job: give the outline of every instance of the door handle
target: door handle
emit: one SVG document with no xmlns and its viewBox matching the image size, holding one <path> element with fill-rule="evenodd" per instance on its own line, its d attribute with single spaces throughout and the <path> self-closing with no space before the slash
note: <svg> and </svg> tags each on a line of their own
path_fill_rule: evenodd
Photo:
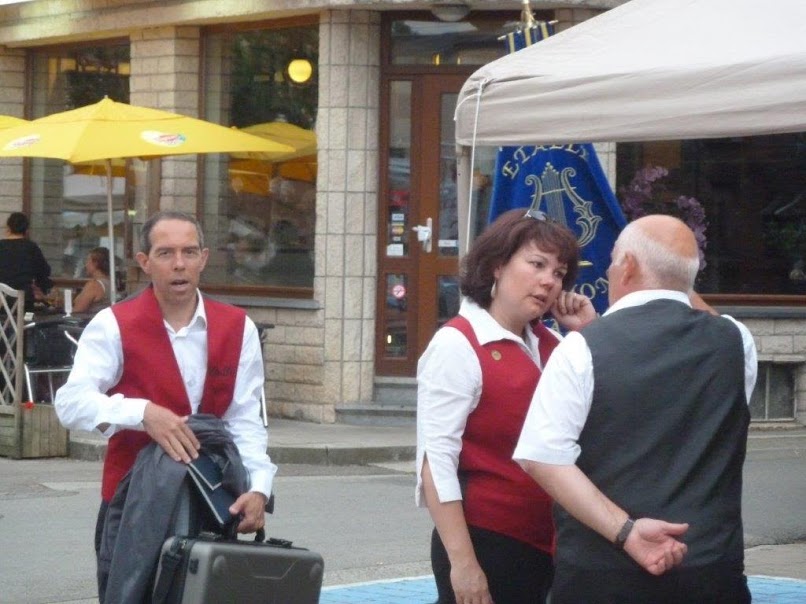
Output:
<svg viewBox="0 0 806 604">
<path fill-rule="evenodd" d="M 411 228 L 416 232 L 418 241 L 421 242 L 423 249 L 426 253 L 430 253 L 432 250 L 432 218 L 430 217 L 426 219 L 426 225 L 417 225 Z"/>
</svg>

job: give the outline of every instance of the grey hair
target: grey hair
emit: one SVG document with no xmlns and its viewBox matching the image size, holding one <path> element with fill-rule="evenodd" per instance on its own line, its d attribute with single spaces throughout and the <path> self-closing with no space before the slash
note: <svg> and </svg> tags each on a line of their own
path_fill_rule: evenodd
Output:
<svg viewBox="0 0 806 604">
<path fill-rule="evenodd" d="M 699 256 L 687 257 L 676 253 L 667 247 L 650 238 L 641 226 L 630 223 L 621 232 L 614 247 L 615 256 L 614 260 L 620 262 L 625 252 L 631 252 L 635 257 L 643 270 L 644 280 L 644 285 L 649 288 L 667 289 L 690 293 L 693 289 L 694 283 L 700 267 Z"/>
<path fill-rule="evenodd" d="M 140 234 L 139 240 L 141 252 L 147 255 L 150 253 L 151 247 L 150 234 L 156 224 L 161 221 L 166 220 L 179 220 L 191 223 L 195 227 L 200 248 L 204 250 L 204 237 L 201 226 L 196 217 L 188 213 L 176 210 L 164 210 L 156 213 L 149 217 L 143 225 Z"/>
</svg>

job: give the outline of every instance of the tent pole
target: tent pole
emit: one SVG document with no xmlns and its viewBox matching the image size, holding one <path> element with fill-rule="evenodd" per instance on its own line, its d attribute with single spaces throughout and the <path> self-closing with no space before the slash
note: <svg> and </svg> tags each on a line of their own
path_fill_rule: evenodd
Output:
<svg viewBox="0 0 806 604">
<path fill-rule="evenodd" d="M 105 160 L 107 179 L 107 195 L 108 227 L 108 235 L 110 250 L 109 256 L 110 266 L 110 300 L 113 305 L 116 301 L 117 290 L 116 283 L 116 273 L 114 231 L 113 213 L 113 201 L 112 162 L 110 158 Z"/>
<path fill-rule="evenodd" d="M 521 24 L 522 24 L 524 28 L 530 28 L 536 25 L 536 21 L 530 7 L 530 0 L 522 0 Z"/>
<path fill-rule="evenodd" d="M 457 221 L 459 242 L 459 258 L 468 252 L 469 247 L 470 227 L 471 222 L 470 213 L 470 196 L 472 189 L 471 183 L 472 177 L 470 163 L 470 150 L 468 146 L 456 145 L 457 171 Z"/>
</svg>

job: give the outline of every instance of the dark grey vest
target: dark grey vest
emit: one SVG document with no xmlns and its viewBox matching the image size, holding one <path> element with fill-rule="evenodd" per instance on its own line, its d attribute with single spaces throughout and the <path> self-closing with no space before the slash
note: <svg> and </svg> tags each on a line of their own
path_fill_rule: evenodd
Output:
<svg viewBox="0 0 806 604">
<path fill-rule="evenodd" d="M 742 474 L 749 417 L 744 382 L 744 355 L 741 334 L 731 321 L 702 312 L 671 300 L 657 300 L 640 306 L 623 309 L 594 322 L 581 332 L 592 353 L 594 381 L 592 408 L 579 439 L 581 453 L 576 464 L 606 495 L 635 518 L 650 517 L 691 524 L 684 540 L 690 547 L 683 566 L 700 566 L 717 562 L 741 562 L 743 558 L 743 533 L 741 515 Z M 628 556 L 555 506 L 558 529 L 558 562 L 589 568 L 614 569 L 638 568 Z"/>
</svg>

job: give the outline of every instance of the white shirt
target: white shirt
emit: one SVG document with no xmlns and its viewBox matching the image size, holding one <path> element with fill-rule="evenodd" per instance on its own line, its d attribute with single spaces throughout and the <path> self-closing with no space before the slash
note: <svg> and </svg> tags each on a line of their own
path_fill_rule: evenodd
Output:
<svg viewBox="0 0 806 604">
<path fill-rule="evenodd" d="M 570 333 L 554 351 L 541 378 L 530 406 L 513 458 L 517 460 L 526 460 L 559 465 L 574 465 L 581 451 L 577 441 L 586 421 L 591 406 L 594 386 L 592 356 L 585 340 L 579 333 Z M 681 292 L 666 290 L 645 290 L 626 295 L 610 307 L 605 316 L 626 308 L 641 305 L 656 299 L 671 299 L 690 305 L 689 297 Z M 755 384 L 757 373 L 757 357 L 755 345 L 752 335 L 746 327 L 729 316 L 721 315 L 737 326 L 742 336 L 745 362 L 745 391 L 749 403 Z"/>
<path fill-rule="evenodd" d="M 147 399 L 125 398 L 121 393 L 110 396 L 104 394 L 119 382 L 123 371 L 123 358 L 120 329 L 110 307 L 100 311 L 90 322 L 81 335 L 72 370 L 65 385 L 58 390 L 54 404 L 61 423 L 69 429 L 91 431 L 101 424 L 111 424 L 104 434 L 108 438 L 121 429 L 144 430 L 142 422 Z M 270 496 L 276 468 L 267 455 L 268 436 L 260 417 L 261 392 L 264 384 L 264 368 L 257 330 L 252 320 L 246 317 L 241 351 L 232 402 L 222 418 L 238 449 L 250 477 L 251 489 Z M 201 400 L 207 369 L 207 320 L 200 293 L 196 310 L 189 324 L 177 331 L 164 321 L 193 412 L 197 413 Z"/>
<path fill-rule="evenodd" d="M 415 500 L 418 506 L 424 507 L 422 476 L 423 461 L 427 457 L 440 502 L 462 500 L 457 472 L 462 439 L 468 416 L 478 405 L 482 388 L 482 371 L 477 355 L 467 338 L 456 328 L 442 328 L 436 333 L 418 362 L 417 379 L 418 384 L 417 405 L 417 481 Z M 531 330 L 526 329 L 526 340 L 502 327 L 487 311 L 468 299 L 463 299 L 458 315 L 467 318 L 481 346 L 499 340 L 513 340 L 542 369 L 538 348 L 538 339 Z"/>
</svg>

